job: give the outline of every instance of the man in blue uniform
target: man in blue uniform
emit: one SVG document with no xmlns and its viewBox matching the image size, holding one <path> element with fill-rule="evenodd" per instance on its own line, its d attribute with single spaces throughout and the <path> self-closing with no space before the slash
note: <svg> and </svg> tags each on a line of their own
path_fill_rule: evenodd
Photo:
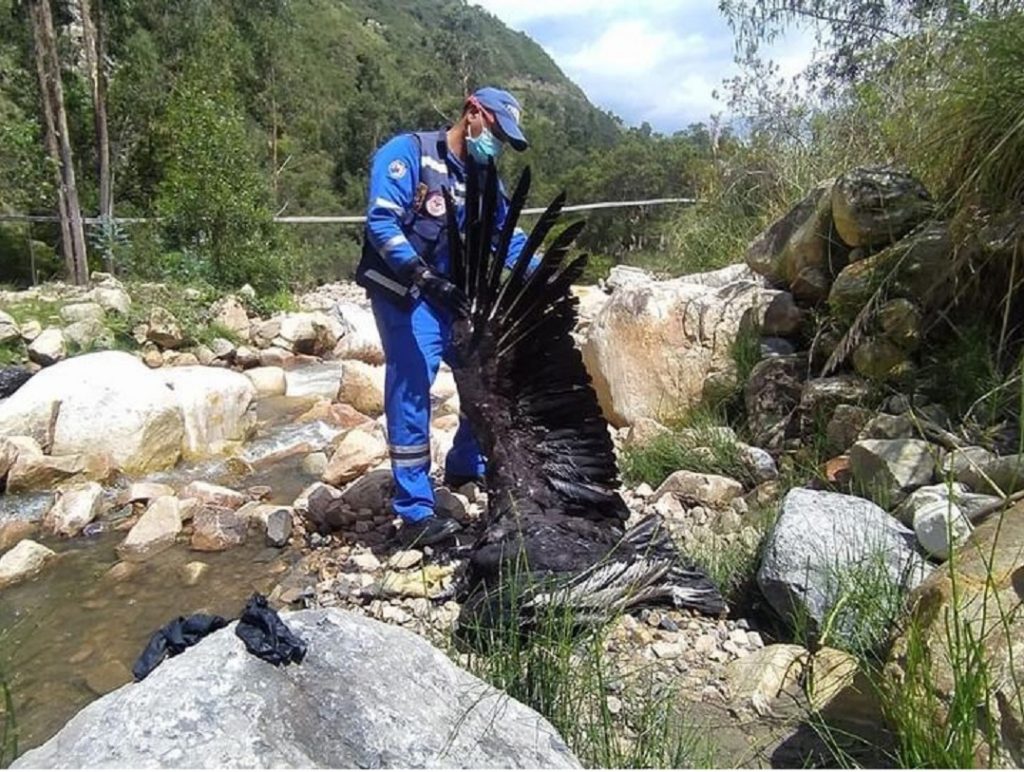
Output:
<svg viewBox="0 0 1024 772">
<path fill-rule="evenodd" d="M 458 123 L 440 130 L 399 135 L 386 142 L 374 155 L 370 174 L 367 222 L 363 252 L 355 279 L 369 294 L 386 357 L 385 403 L 390 457 L 395 481 L 394 512 L 404 520 L 399 538 L 406 544 L 430 545 L 451 538 L 461 528 L 456 521 L 436 515 L 430 478 L 430 391 L 443 356 L 443 345 L 451 319 L 443 309 L 466 300 L 448 278 L 446 202 L 441 188 L 448 188 L 457 207 L 464 205 L 467 157 L 482 163 L 497 157 L 505 143 L 522 152 L 529 145 L 520 127 L 521 107 L 509 92 L 491 87 L 480 89 L 467 99 Z M 484 461 L 466 420 L 459 424 L 445 467 L 445 483 L 454 486 L 483 477 Z M 527 238 L 518 228 L 509 251 L 509 263 L 514 263 Z M 501 228 L 509 205 L 503 195 L 496 209 L 496 225 Z"/>
</svg>

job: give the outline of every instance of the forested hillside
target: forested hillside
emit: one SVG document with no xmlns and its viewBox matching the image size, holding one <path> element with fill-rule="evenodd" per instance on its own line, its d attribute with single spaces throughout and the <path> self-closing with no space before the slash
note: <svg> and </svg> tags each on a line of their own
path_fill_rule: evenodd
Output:
<svg viewBox="0 0 1024 772">
<path fill-rule="evenodd" d="M 618 119 L 595 108 L 535 42 L 480 9 L 457 0 L 382 2 L 378 0 L 267 0 L 260 2 L 61 0 L 52 4 L 69 131 L 83 215 L 101 213 L 98 155 L 103 144 L 95 128 L 85 19 L 97 30 L 109 142 L 113 213 L 118 216 L 161 216 L 163 224 L 87 229 L 90 266 L 97 267 L 111 254 L 119 270 L 138 277 L 204 279 L 230 286 L 250 280 L 262 289 L 344 276 L 357 252 L 359 229 L 334 226 L 272 226 L 271 215 L 356 213 L 364 207 L 367 161 L 374 148 L 395 132 L 442 125 L 457 116 L 465 91 L 489 83 L 504 85 L 522 98 L 531 151 L 504 162 L 509 176 L 527 162 L 535 168 L 537 201 L 570 184 L 573 199 L 694 193 L 692 162 L 701 152 L 700 137 L 652 138 L 649 131 L 625 130 Z M 41 4 L 0 0 L 0 211 L 52 214 L 57 210 L 54 171 L 45 150 L 31 13 Z M 0 228 L 1 280 L 22 283 L 31 280 L 33 258 L 37 280 L 62 274 L 57 226 L 17 224 Z M 644 217 L 598 219 L 587 247 L 612 256 L 641 247 Z"/>
</svg>

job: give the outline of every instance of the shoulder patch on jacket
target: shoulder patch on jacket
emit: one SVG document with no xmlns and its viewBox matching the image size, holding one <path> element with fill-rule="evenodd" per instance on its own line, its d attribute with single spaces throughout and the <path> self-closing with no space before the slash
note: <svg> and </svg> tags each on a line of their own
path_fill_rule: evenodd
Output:
<svg viewBox="0 0 1024 772">
<path fill-rule="evenodd" d="M 405 162 L 399 159 L 395 159 L 388 165 L 388 176 L 393 179 L 400 179 L 405 176 L 407 169 Z"/>
</svg>

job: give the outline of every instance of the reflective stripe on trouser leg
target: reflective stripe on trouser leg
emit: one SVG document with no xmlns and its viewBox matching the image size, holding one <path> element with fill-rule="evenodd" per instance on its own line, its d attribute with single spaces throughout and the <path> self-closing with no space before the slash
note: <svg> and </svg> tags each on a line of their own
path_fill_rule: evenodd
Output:
<svg viewBox="0 0 1024 772">
<path fill-rule="evenodd" d="M 386 357 L 385 406 L 390 454 L 396 490 L 391 509 L 407 521 L 418 521 L 433 514 L 434 497 L 429 475 L 431 461 L 429 438 L 430 404 L 429 391 L 441 360 L 442 338 L 441 324 L 423 300 L 415 302 L 411 310 L 404 310 L 385 300 L 373 299 L 372 305 Z"/>
</svg>

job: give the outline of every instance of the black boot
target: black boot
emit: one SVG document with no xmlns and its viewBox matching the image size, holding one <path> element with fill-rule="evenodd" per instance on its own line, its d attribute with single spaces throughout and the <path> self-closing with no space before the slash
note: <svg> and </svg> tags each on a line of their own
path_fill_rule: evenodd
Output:
<svg viewBox="0 0 1024 772">
<path fill-rule="evenodd" d="M 398 540 L 404 548 L 420 547 L 433 545 L 447 540 L 462 530 L 462 526 L 453 518 L 431 516 L 420 521 L 404 523 L 398 533 Z"/>
</svg>

